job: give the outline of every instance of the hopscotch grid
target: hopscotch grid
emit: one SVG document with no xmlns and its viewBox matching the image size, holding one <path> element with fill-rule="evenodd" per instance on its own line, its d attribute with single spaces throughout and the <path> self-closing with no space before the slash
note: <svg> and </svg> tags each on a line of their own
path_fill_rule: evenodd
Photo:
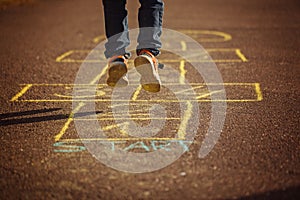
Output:
<svg viewBox="0 0 300 200">
<path fill-rule="evenodd" d="M 22 84 L 25 85 L 23 89 L 10 100 L 13 101 L 22 101 L 33 102 L 37 102 L 40 100 L 19 100 L 19 98 L 23 96 L 32 86 L 64 86 L 68 85 L 71 86 L 75 86 L 75 84 Z M 231 40 L 231 35 L 222 32 L 214 31 L 200 31 L 186 30 L 187 33 L 196 34 L 215 34 L 224 38 L 209 38 L 203 39 L 211 42 L 215 39 L 215 42 Z M 223 49 L 224 52 L 234 50 L 239 59 L 217 59 L 212 61 L 202 60 L 196 60 L 191 62 L 248 62 L 247 58 L 242 54 L 240 49 Z M 88 50 L 71 50 L 67 52 L 56 58 L 56 62 L 86 62 L 86 60 L 81 60 L 67 59 L 65 58 L 69 56 L 76 52 L 91 52 Z M 153 140 L 183 140 L 186 138 L 105 138 L 105 140 L 111 141 L 111 140 L 115 141 L 120 140 L 148 140 L 146 139 Z M 69 139 L 61 139 L 62 135 L 54 141 L 73 141 L 92 140 L 94 139 L 99 140 L 103 140 L 103 138 L 91 138 Z M 262 100 L 262 95 L 259 83 L 255 83 L 255 90 L 257 94 L 257 100 Z M 82 107 L 79 106 L 83 106 L 86 104 L 82 103 L 73 110 L 69 116 L 70 122 L 74 120 L 74 113 Z M 253 99 L 246 99 L 242 100 L 224 100 L 230 102 L 242 102 L 257 101 Z M 237 85 L 237 84 L 244 85 L 253 85 L 253 83 L 229 83 L 225 84 L 221 83 L 216 84 L 228 85 L 232 85 L 230 84 Z M 64 133 L 68 128 L 70 123 L 67 121 L 64 126 L 62 130 L 65 128 Z M 94 38 L 93 42 L 99 42 L 99 40 L 104 38 L 102 35 L 97 37 L 98 41 Z M 186 44 L 181 42 L 182 50 L 186 49 Z M 100 60 L 91 60 L 87 62 L 107 62 Z M 185 77 L 186 72 L 184 68 L 184 59 L 183 62 L 183 68 L 182 73 Z M 168 62 L 178 62 L 178 60 L 166 60 L 161 61 Z M 133 100 L 137 100 L 137 98 L 139 91 L 135 91 L 137 92 Z M 221 50 L 219 49 L 209 49 L 210 52 Z M 82 84 L 82 86 L 88 86 L 92 84 Z M 99 79 L 97 76 L 92 82 Z M 204 101 L 210 102 L 213 100 L 201 100 Z M 106 69 L 101 72 L 104 72 L 100 77 L 105 73 Z M 182 60 L 181 58 L 180 62 L 181 64 Z M 51 99 L 46 101 L 52 101 Z M 210 85 L 208 84 L 202 84 L 205 85 Z M 213 82 L 209 84 L 214 84 Z M 209 93 L 206 95 L 210 95 Z"/>
</svg>

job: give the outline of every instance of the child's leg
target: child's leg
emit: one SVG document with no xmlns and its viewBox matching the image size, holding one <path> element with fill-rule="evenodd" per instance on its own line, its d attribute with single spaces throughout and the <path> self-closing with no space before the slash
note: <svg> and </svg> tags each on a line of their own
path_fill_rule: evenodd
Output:
<svg viewBox="0 0 300 200">
<path fill-rule="evenodd" d="M 163 0 L 139 0 L 141 4 L 141 6 L 139 9 L 138 19 L 139 21 L 139 26 L 140 28 L 147 27 L 152 27 L 150 28 L 141 29 L 139 34 L 138 41 L 137 53 L 138 55 L 141 50 L 142 49 L 146 49 L 150 51 L 154 56 L 156 56 L 160 53 L 159 48 L 161 48 L 161 42 L 160 38 L 162 31 L 162 21 L 164 5 Z"/>
<path fill-rule="evenodd" d="M 138 40 L 137 53 L 138 57 L 134 59 L 134 64 L 138 73 L 141 75 L 140 83 L 141 83 L 143 89 L 150 92 L 159 92 L 161 87 L 161 83 L 160 78 L 158 72 L 158 68 L 159 64 L 156 56 L 160 53 L 161 43 L 160 37 L 162 32 L 162 20 L 164 4 L 163 4 L 162 0 L 139 0 L 141 4 L 138 15 L 140 31 L 139 33 Z"/>
<path fill-rule="evenodd" d="M 126 49 L 125 51 L 126 48 L 130 43 L 128 31 L 128 23 L 126 5 L 126 0 L 102 0 L 104 8 L 105 24 L 106 38 L 107 36 L 108 41 L 105 45 L 106 48 L 105 55 L 108 59 L 109 58 L 115 55 L 122 55 L 127 54 Z"/>
</svg>

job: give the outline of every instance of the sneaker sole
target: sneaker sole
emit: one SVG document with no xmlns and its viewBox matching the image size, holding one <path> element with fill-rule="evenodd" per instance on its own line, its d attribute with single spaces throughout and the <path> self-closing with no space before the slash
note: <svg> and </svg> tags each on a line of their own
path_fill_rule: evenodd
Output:
<svg viewBox="0 0 300 200">
<path fill-rule="evenodd" d="M 107 84 L 108 85 L 112 87 L 119 86 L 123 87 L 128 85 L 128 81 L 124 80 L 123 77 L 124 76 L 126 75 L 127 71 L 127 67 L 125 63 L 121 62 L 116 62 L 111 66 L 110 67 L 108 71 L 108 75 Z"/>
<path fill-rule="evenodd" d="M 141 80 L 140 81 L 143 89 L 150 92 L 159 92 L 161 83 L 159 76 L 150 62 L 147 58 L 142 56 L 138 56 L 134 61 L 134 64 L 137 71 L 141 76 Z"/>
</svg>

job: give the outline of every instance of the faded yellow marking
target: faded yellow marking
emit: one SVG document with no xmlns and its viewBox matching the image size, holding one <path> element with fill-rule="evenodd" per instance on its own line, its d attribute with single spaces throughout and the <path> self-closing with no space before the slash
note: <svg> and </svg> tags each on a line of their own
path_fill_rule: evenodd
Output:
<svg viewBox="0 0 300 200">
<path fill-rule="evenodd" d="M 68 99 L 77 98 L 84 98 L 82 99 L 87 98 L 95 98 L 101 96 L 103 96 L 107 93 L 103 92 L 97 92 L 97 94 L 88 96 L 78 96 L 64 95 L 59 94 L 55 93 L 53 95 L 57 97 L 64 98 L 70 98 Z"/>
<path fill-rule="evenodd" d="M 255 90 L 257 94 L 257 101 L 262 101 L 263 99 L 262 93 L 260 88 L 260 84 L 259 83 L 255 83 Z"/>
<path fill-rule="evenodd" d="M 205 98 L 211 95 L 212 94 L 219 93 L 223 91 L 221 90 L 217 90 L 219 91 L 214 91 L 205 93 L 198 96 L 195 98 L 198 99 Z"/>
<path fill-rule="evenodd" d="M 107 94 L 104 91 L 100 90 L 96 90 L 96 94 L 87 96 L 88 95 L 83 96 L 85 95 L 78 95 L 74 96 L 71 94 L 67 95 L 55 93 L 52 95 L 60 98 L 70 98 L 68 99 L 77 98 L 95 98 L 100 96 L 104 96 Z M 80 92 L 93 91 L 94 88 L 86 87 L 78 87 L 74 86 L 74 88 L 78 88 L 78 93 Z M 67 89 L 73 89 L 70 87 L 64 87 Z M 104 87 L 97 87 L 97 89 L 101 88 L 101 89 Z"/>
<path fill-rule="evenodd" d="M 69 139 L 63 139 L 60 141 L 65 142 L 73 142 L 90 141 L 135 141 L 146 140 L 169 141 L 183 141 L 186 139 L 184 138 L 161 138 L 157 137 L 153 138 L 151 137 L 149 138 L 87 138 Z"/>
<path fill-rule="evenodd" d="M 239 58 L 244 62 L 248 62 L 247 58 L 242 54 L 240 49 L 236 49 L 235 51 Z"/>
<path fill-rule="evenodd" d="M 102 35 L 98 36 L 92 39 L 94 40 L 91 40 L 95 43 L 98 43 L 106 39 L 106 36 L 105 35 Z"/>
<path fill-rule="evenodd" d="M 187 108 L 185 112 L 184 113 L 183 120 L 181 122 L 180 127 L 179 125 L 178 136 L 180 138 L 185 138 L 186 132 L 188 130 L 186 130 L 188 123 L 188 122 L 192 115 L 192 107 L 193 107 L 190 101 L 185 102 L 187 103 Z"/>
<path fill-rule="evenodd" d="M 80 63 L 84 62 L 89 63 L 97 63 L 106 62 L 103 60 L 104 61 L 98 60 L 84 60 L 78 59 L 80 60 L 69 59 L 65 59 L 58 62 L 74 63 Z"/>
<path fill-rule="evenodd" d="M 86 103 L 79 103 L 79 105 L 73 110 L 69 116 L 67 121 L 64 125 L 60 132 L 55 136 L 55 141 L 59 141 L 60 139 L 69 127 L 70 123 L 74 120 L 74 114 L 80 110 L 85 104 Z"/>
<path fill-rule="evenodd" d="M 63 59 L 68 56 L 74 53 L 74 50 L 70 50 L 70 51 L 64 53 L 60 56 L 56 58 L 56 62 L 62 62 Z"/>
<path fill-rule="evenodd" d="M 189 61 L 194 62 L 246 62 L 248 61 L 246 57 L 242 54 L 240 49 L 236 48 L 211 48 L 209 49 L 204 49 L 208 52 L 206 53 L 219 52 L 231 52 L 235 53 L 235 55 L 240 59 L 210 59 L 208 60 L 204 59 L 194 60 L 190 58 L 197 57 L 199 57 L 199 54 L 191 55 L 189 57 Z M 164 62 L 169 62 L 167 61 L 174 62 L 174 60 L 173 60 L 164 60 Z M 205 55 L 204 51 L 203 54 L 204 55 Z"/>
<path fill-rule="evenodd" d="M 123 114 L 114 114 L 108 113 L 110 114 L 100 115 L 102 117 L 108 116 L 112 116 L 113 115 L 115 117 L 121 116 L 121 117 L 125 115 Z M 149 116 L 149 114 L 145 113 L 141 113 L 131 114 L 130 112 L 130 116 Z"/>
<path fill-rule="evenodd" d="M 28 85 L 24 85 L 26 86 L 22 88 L 22 90 L 13 97 L 12 98 L 10 101 L 18 101 L 18 99 L 22 96 L 31 88 L 33 84 L 26 84 Z"/>
<path fill-rule="evenodd" d="M 136 101 L 140 92 L 142 88 L 142 87 L 143 86 L 139 85 L 134 93 L 132 97 L 132 101 Z"/>
<path fill-rule="evenodd" d="M 72 95 L 63 95 L 55 93 L 52 95 L 55 96 L 62 98 L 67 98 L 71 99 L 72 97 Z"/>
<path fill-rule="evenodd" d="M 86 54 L 93 52 L 99 52 L 101 51 L 97 50 L 91 49 L 93 50 L 70 50 L 64 53 L 56 58 L 56 62 L 60 62 L 77 63 L 86 62 L 90 62 L 94 63 L 95 62 L 97 63 L 102 62 L 106 62 L 106 60 L 105 59 L 101 60 L 90 60 L 74 59 L 66 58 L 69 56 L 75 53 L 88 53 Z"/>
<path fill-rule="evenodd" d="M 95 77 L 90 83 L 91 84 L 96 84 L 99 80 L 101 77 L 105 75 L 108 69 L 108 65 L 106 65 L 102 70 L 100 74 Z"/>
<path fill-rule="evenodd" d="M 109 126 L 102 127 L 102 130 L 105 131 L 111 130 L 116 128 L 120 128 L 118 127 L 130 124 L 128 122 L 124 122 L 120 124 L 107 125 Z"/>
<path fill-rule="evenodd" d="M 180 60 L 180 67 L 179 65 L 180 73 L 179 82 L 180 84 L 184 84 L 185 82 L 185 76 L 187 71 L 185 69 L 185 62 L 184 60 Z M 187 46 L 185 41 L 181 41 L 180 43 L 181 45 L 181 49 L 182 51 L 186 51 L 187 50 Z"/>
<path fill-rule="evenodd" d="M 142 88 L 142 87 L 143 86 L 139 85 L 134 93 L 132 97 L 132 101 L 136 101 L 140 92 Z M 129 123 L 127 123 L 122 127 L 124 128 L 120 128 L 120 132 L 123 136 L 127 136 L 129 135 L 127 131 Z M 136 114 L 129 114 L 132 116 L 141 116 L 150 115 L 148 114 L 142 113 L 138 113 Z M 137 119 L 135 118 L 130 117 L 132 118 L 130 118 L 131 120 L 133 119 Z M 119 115 L 113 115 L 116 116 L 121 116 Z M 129 118 L 125 118 L 125 119 L 129 119 Z M 116 119 L 121 119 L 119 118 L 118 118 Z M 115 119 L 114 117 L 113 119 Z M 139 117 L 138 119 L 140 119 Z"/>
<path fill-rule="evenodd" d="M 188 50 L 187 49 L 187 46 L 185 41 L 180 41 L 181 46 L 181 50 L 184 51 Z"/>
<path fill-rule="evenodd" d="M 185 75 L 187 71 L 185 69 L 185 61 L 183 60 L 180 61 L 180 67 L 179 65 L 180 72 L 179 83 L 181 84 L 185 84 Z"/>
<path fill-rule="evenodd" d="M 149 116 L 149 113 L 130 113 L 130 116 Z M 113 115 L 116 116 L 125 116 L 123 115 Z"/>
<path fill-rule="evenodd" d="M 129 136 L 128 131 L 127 133 L 129 123 L 127 123 L 122 127 L 124 128 L 119 127 L 121 128 L 119 129 L 122 136 L 127 136 L 128 137 Z"/>
<path fill-rule="evenodd" d="M 205 85 L 204 84 L 199 86 L 188 88 L 190 89 L 186 89 L 179 91 L 173 92 L 176 94 L 182 93 L 185 92 L 194 90 L 200 88 L 204 88 Z M 193 85 L 193 83 L 189 84 L 192 85 Z"/>
<path fill-rule="evenodd" d="M 199 34 L 208 35 L 214 35 L 222 38 L 206 38 L 200 39 L 197 41 L 202 42 L 223 42 L 228 41 L 232 39 L 232 36 L 230 34 L 218 31 L 202 30 L 179 30 L 183 33 L 193 35 L 201 35 Z"/>
</svg>

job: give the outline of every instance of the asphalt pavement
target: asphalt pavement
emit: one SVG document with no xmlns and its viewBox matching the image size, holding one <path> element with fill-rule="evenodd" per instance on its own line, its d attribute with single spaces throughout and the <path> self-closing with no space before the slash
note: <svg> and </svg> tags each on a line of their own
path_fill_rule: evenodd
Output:
<svg viewBox="0 0 300 200">
<path fill-rule="evenodd" d="M 0 60 L 1 72 L 0 87 L 1 91 L 0 124 L 1 138 L 0 153 L 0 199 L 300 199 L 300 138 L 299 133 L 300 103 L 300 59 L 299 55 L 300 39 L 300 3 L 296 0 L 226 0 L 165 0 L 164 28 L 184 34 L 200 44 L 205 52 L 200 56 L 191 55 L 192 63 L 176 54 L 174 46 L 182 52 L 192 52 L 193 44 L 181 39 L 163 44 L 164 49 L 158 60 L 166 65 L 160 71 L 163 81 L 162 91 L 155 94 L 148 93 L 139 88 L 138 79 L 130 61 L 130 78 L 134 89 L 128 103 L 129 114 L 124 112 L 126 101 L 121 99 L 131 91 L 119 89 L 117 94 L 105 84 L 106 70 L 104 57 L 97 53 L 104 39 L 104 22 L 101 1 L 64 0 L 60 1 L 39 0 L 27 5 L 10 7 L 0 12 Z M 211 138 L 208 131 L 214 116 L 218 116 L 219 123 L 224 122 L 220 136 L 206 156 L 199 158 L 199 150 L 205 143 L 206 138 Z M 209 66 L 217 71 L 222 79 L 206 79 L 196 71 L 193 62 L 200 66 Z M 130 29 L 137 28 L 138 1 L 129 0 L 128 5 Z M 129 152 L 144 156 L 160 151 L 170 157 L 158 157 L 154 160 L 140 159 L 137 163 L 131 162 Z M 136 132 L 128 124 L 138 125 L 157 135 L 142 138 L 131 136 Z M 92 97 L 85 101 L 71 97 L 74 88 L 81 92 L 92 91 Z M 157 118 L 149 113 L 155 103 L 164 108 L 166 116 Z M 103 139 L 89 128 L 93 121 L 109 136 Z M 76 78 L 85 62 L 89 67 L 85 68 L 86 76 L 95 77 L 81 82 Z M 158 167 L 177 153 L 171 147 L 176 144 L 182 154 L 167 165 Z M 104 152 L 113 152 L 118 149 L 127 154 L 117 159 L 115 153 L 100 154 Z M 222 89 L 226 91 L 226 97 L 214 101 L 214 94 L 220 94 Z M 146 170 L 148 166 L 158 169 L 143 173 L 130 173 Z M 172 76 L 173 83 L 168 83 L 173 68 L 179 76 Z M 222 105 L 226 115 L 221 111 L 212 109 L 218 105 Z M 185 80 L 191 84 L 190 88 L 184 86 Z M 195 138 L 188 137 L 195 129 Z M 165 33 L 164 37 L 171 38 L 172 34 Z M 182 102 L 175 94 L 182 94 Z M 84 109 L 90 105 L 95 111 Z M 107 149 L 98 149 L 104 143 Z M 207 80 L 220 80 L 217 82 L 207 82 Z M 117 166 L 118 159 L 122 162 Z M 120 169 L 130 169 L 125 172 Z"/>
</svg>

